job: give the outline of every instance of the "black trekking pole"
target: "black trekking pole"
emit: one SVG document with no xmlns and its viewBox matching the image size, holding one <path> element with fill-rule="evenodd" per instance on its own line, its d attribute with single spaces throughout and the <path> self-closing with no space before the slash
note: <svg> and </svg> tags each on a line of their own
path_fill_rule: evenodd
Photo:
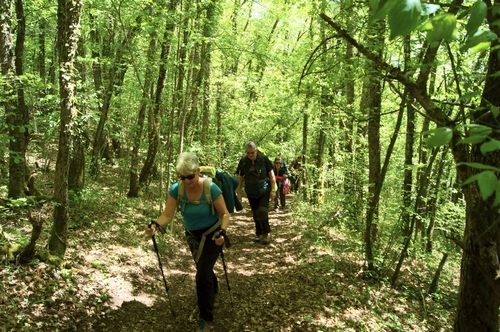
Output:
<svg viewBox="0 0 500 332">
<path fill-rule="evenodd" d="M 225 262 L 223 250 L 221 245 L 220 250 L 220 254 L 223 266 L 226 281 L 229 295 L 230 299 L 231 306 L 234 307 L 233 301 L 232 298 L 231 289 L 228 278 L 227 272 L 227 268 Z M 230 246 L 230 242 L 227 236 L 224 236 L 225 244 L 226 242 L 226 247 L 229 248 Z M 221 236 L 220 231 L 218 231 L 214 234 L 215 236 L 215 238 L 219 238 Z"/>
<path fill-rule="evenodd" d="M 175 315 L 169 293 L 169 288 L 167 284 L 163 269 L 161 260 L 157 244 L 154 233 L 152 236 L 153 246 L 154 244 L 154 249 L 157 255 L 160 269 L 162 274 L 164 285 L 166 290 L 167 296 L 170 306 L 172 316 L 175 317 Z M 149 229 L 154 224 L 159 231 L 163 234 L 167 233 L 166 232 L 165 229 L 161 226 L 155 221 L 151 220 L 148 224 Z"/>
</svg>

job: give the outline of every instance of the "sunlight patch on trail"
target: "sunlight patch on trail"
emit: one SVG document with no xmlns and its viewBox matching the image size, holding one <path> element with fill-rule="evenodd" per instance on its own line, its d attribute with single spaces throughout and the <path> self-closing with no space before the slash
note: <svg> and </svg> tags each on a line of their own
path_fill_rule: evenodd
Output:
<svg viewBox="0 0 500 332">
<path fill-rule="evenodd" d="M 149 307 L 151 307 L 156 302 L 156 297 L 154 297 L 149 294 L 144 293 L 134 294 L 135 292 L 134 288 L 131 283 L 122 279 L 123 278 L 115 277 L 117 278 L 108 279 L 106 283 L 109 288 L 110 302 L 112 307 L 116 308 L 121 306 L 125 302 L 135 301 L 140 302 Z"/>
</svg>

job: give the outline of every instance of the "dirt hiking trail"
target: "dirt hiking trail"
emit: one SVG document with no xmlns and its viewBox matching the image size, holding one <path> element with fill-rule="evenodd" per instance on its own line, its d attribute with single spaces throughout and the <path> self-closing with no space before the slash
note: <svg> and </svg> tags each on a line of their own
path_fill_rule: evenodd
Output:
<svg viewBox="0 0 500 332">
<path fill-rule="evenodd" d="M 328 298 L 323 285 L 317 284 L 306 270 L 298 268 L 301 252 L 301 236 L 293 229 L 297 227 L 292 220 L 292 214 L 288 208 L 276 212 L 270 208 L 271 242 L 266 245 L 254 242 L 255 231 L 250 209 L 244 198 L 244 210 L 233 214 L 228 232 L 232 246 L 224 251 L 228 279 L 231 290 L 228 290 L 221 259 L 216 263 L 215 270 L 219 280 L 219 293 L 216 298 L 215 321 L 207 326 L 206 331 L 315 331 L 319 330 L 311 323 L 319 313 L 324 315 L 322 303 Z M 144 259 L 154 262 L 143 271 L 130 272 L 128 278 L 134 289 L 124 289 L 118 284 L 109 297 L 118 307 L 108 312 L 103 318 L 79 328 L 89 331 L 198 331 L 198 317 L 194 279 L 195 271 L 191 256 L 185 244 L 181 240 L 176 245 L 177 253 L 162 254 L 162 262 L 175 315 L 171 314 L 170 307 L 155 253 L 151 243 L 151 251 Z"/>
</svg>

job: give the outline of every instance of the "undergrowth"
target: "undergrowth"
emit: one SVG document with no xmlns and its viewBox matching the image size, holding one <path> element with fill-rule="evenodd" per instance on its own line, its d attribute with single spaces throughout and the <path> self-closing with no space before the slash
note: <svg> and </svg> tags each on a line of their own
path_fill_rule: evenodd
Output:
<svg viewBox="0 0 500 332">
<path fill-rule="evenodd" d="M 332 271 L 340 270 L 366 279 L 366 290 L 368 295 L 371 291 L 380 292 L 390 292 L 392 297 L 398 298 L 402 301 L 410 300 L 422 302 L 422 317 L 407 317 L 408 320 L 425 318 L 428 314 L 434 317 L 450 317 L 457 304 L 459 275 L 460 271 L 460 252 L 443 237 L 437 237 L 433 252 L 425 252 L 424 246 L 417 242 L 413 242 L 404 260 L 400 275 L 396 282 L 393 286 L 391 282 L 395 266 L 401 254 L 402 242 L 401 234 L 390 246 L 381 242 L 392 240 L 387 236 L 381 237 L 374 245 L 377 256 L 374 263 L 379 272 L 376 279 L 367 276 L 364 238 L 361 225 L 354 225 L 351 219 L 344 217 L 335 204 L 322 204 L 318 206 L 304 201 L 298 196 L 294 199 L 293 210 L 296 219 L 300 221 L 303 234 L 314 249 L 316 265 L 316 269 L 323 269 L 325 278 L 330 278 Z M 390 313 L 381 312 L 376 303 L 372 303 L 372 313 L 379 319 L 377 323 L 396 331 L 405 331 Z M 440 276 L 437 291 L 432 294 L 428 294 L 428 290 L 440 261 L 444 253 L 449 253 L 448 259 Z M 386 227 L 390 229 L 392 225 L 380 222 L 379 227 Z M 382 228 L 381 233 L 386 231 Z"/>
</svg>

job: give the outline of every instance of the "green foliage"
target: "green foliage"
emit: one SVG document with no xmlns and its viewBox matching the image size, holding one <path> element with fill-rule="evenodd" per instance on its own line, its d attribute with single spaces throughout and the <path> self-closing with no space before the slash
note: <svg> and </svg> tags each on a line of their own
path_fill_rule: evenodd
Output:
<svg viewBox="0 0 500 332">
<path fill-rule="evenodd" d="M 475 162 L 463 162 L 456 165 L 459 166 L 465 166 L 477 169 L 484 170 L 470 177 L 461 185 L 466 185 L 475 182 L 478 184 L 481 194 L 482 199 L 485 200 L 495 194 L 495 199 L 492 206 L 496 206 L 500 204 L 500 182 L 496 174 L 500 172 L 500 168 Z M 481 144 L 480 151 L 484 154 L 490 153 L 494 151 L 500 150 L 500 141 L 490 137 L 493 131 L 492 127 L 476 124 L 468 124 L 463 127 L 469 129 L 468 136 L 459 140 L 457 144 Z M 429 148 L 435 148 L 449 143 L 453 135 L 451 129 L 443 126 L 423 133 L 430 136 L 427 137 L 427 144 Z"/>
<path fill-rule="evenodd" d="M 441 146 L 446 145 L 450 142 L 453 136 L 453 132 L 450 128 L 446 127 L 439 127 L 437 128 L 423 132 L 422 135 L 427 136 L 426 141 L 427 147 L 431 149 L 434 148 Z"/>
<path fill-rule="evenodd" d="M 25 197 L 21 197 L 23 198 L 13 199 L 9 199 L 9 206 L 13 208 L 17 208 L 26 207 L 31 205 L 29 199 Z"/>
<path fill-rule="evenodd" d="M 452 41 L 455 37 L 458 31 L 458 21 L 455 15 L 448 13 L 443 13 L 432 16 L 423 24 L 421 24 L 424 18 L 439 11 L 440 6 L 436 4 L 421 3 L 421 0 L 381 0 L 380 2 L 376 1 L 371 1 L 371 5 L 373 10 L 372 21 L 381 19 L 387 16 L 390 30 L 390 37 L 404 36 L 415 30 L 427 31 L 427 40 L 431 43 L 443 40 Z M 468 14 L 468 20 L 465 26 L 467 37 L 461 48 L 462 52 L 472 48 L 476 52 L 485 51 L 490 45 L 491 41 L 495 40 L 499 37 L 488 29 L 480 30 L 484 25 L 487 12 L 487 6 L 485 2 L 481 0 L 477 0 L 462 17 Z"/>
<path fill-rule="evenodd" d="M 483 1 L 479 0 L 474 3 L 470 9 L 470 16 L 469 20 L 466 25 L 466 30 L 469 35 L 473 34 L 477 31 L 480 26 L 484 24 L 487 13 L 487 4 Z"/>
<path fill-rule="evenodd" d="M 500 150 L 500 141 L 493 138 L 489 138 L 489 140 L 480 145 L 480 150 L 484 155 L 490 152 L 497 151 L 495 150 Z"/>
<path fill-rule="evenodd" d="M 478 144 L 484 141 L 492 132 L 492 128 L 487 126 L 475 124 L 468 124 L 464 126 L 469 129 L 468 137 L 460 139 L 460 141 L 456 144 Z"/>
<path fill-rule="evenodd" d="M 420 0 L 404 0 L 402 1 L 396 1 L 392 9 L 389 13 L 388 17 L 388 21 L 391 33 L 390 34 L 390 38 L 393 39 L 398 36 L 404 36 L 417 27 L 421 22 L 421 16 L 422 8 Z"/>
<path fill-rule="evenodd" d="M 479 169 L 484 169 L 485 171 L 480 172 L 472 176 L 466 180 L 463 184 L 464 185 L 477 181 L 481 194 L 482 199 L 485 200 L 495 193 L 495 199 L 492 206 L 496 206 L 500 204 L 500 182 L 496 174 L 500 173 L 500 168 L 495 167 L 482 164 L 478 163 L 469 163 L 465 162 L 457 164 L 457 166 L 463 165 L 474 168 Z"/>
<path fill-rule="evenodd" d="M 420 0 L 382 0 L 374 10 L 374 13 L 371 19 L 374 20 L 383 19 L 387 14 L 390 31 L 390 38 L 393 39 L 398 36 L 404 36 L 415 29 L 421 22 L 421 17 L 423 9 Z"/>
<path fill-rule="evenodd" d="M 457 20 L 455 16 L 447 13 L 434 16 L 431 18 L 424 24 L 418 29 L 422 31 L 427 31 L 427 39 L 429 43 L 430 43 L 442 40 L 451 41 L 455 38 L 457 31 Z"/>
<path fill-rule="evenodd" d="M 83 130 L 77 133 L 88 136 L 90 142 L 99 121 L 103 90 L 97 90 L 92 73 L 92 65 L 99 65 L 104 74 L 104 86 L 110 85 L 110 69 L 115 63 L 118 49 L 126 59 L 124 84 L 111 93 L 111 107 L 106 129 L 107 137 L 122 143 L 124 152 L 131 150 L 131 128 L 136 126 L 137 111 L 142 100 L 144 74 L 147 68 L 159 69 L 158 54 L 149 60 L 146 53 L 151 38 L 161 44 L 166 21 L 171 19 L 177 30 L 167 38 L 173 45 L 167 64 L 166 92 L 161 101 L 161 150 L 157 157 L 166 159 L 165 150 L 171 148 L 174 159 L 180 145 L 181 111 L 172 101 L 177 77 L 191 78 L 182 89 L 183 104 L 192 120 L 185 128 L 184 149 L 193 149 L 209 164 L 214 164 L 232 173 L 243 152 L 243 143 L 252 139 L 264 146 L 271 158 L 280 154 L 288 163 L 299 154 L 307 154 L 310 163 L 314 164 L 319 154 L 316 146 L 321 132 L 325 134 L 327 146 L 330 150 L 322 161 L 337 170 L 324 174 L 320 167 L 312 177 L 306 191 L 321 204 L 298 206 L 299 212 L 319 228 L 339 226 L 349 230 L 361 231 L 366 197 L 356 197 L 342 189 L 344 175 L 356 167 L 360 174 L 357 185 L 362 193 L 366 191 L 366 164 L 354 159 L 355 154 L 364 155 L 366 151 L 364 129 L 367 114 L 354 105 L 347 105 L 345 87 L 350 81 L 358 84 L 365 75 L 360 57 L 352 56 L 349 63 L 345 60 L 347 45 L 338 39 L 328 40 L 329 30 L 315 19 L 319 10 L 333 13 L 341 23 L 352 24 L 350 33 L 362 35 L 366 8 L 358 2 L 318 4 L 305 2 L 298 3 L 252 2 L 217 4 L 217 15 L 210 20 L 204 15 L 209 3 L 193 3 L 192 8 L 179 8 L 173 13 L 168 12 L 163 2 L 148 12 L 150 3 L 142 1 L 123 1 L 118 8 L 111 2 L 90 1 L 82 18 L 82 49 L 77 63 L 81 66 L 78 95 L 79 111 L 76 117 Z M 371 0 L 372 20 L 388 18 L 391 38 L 407 35 L 422 25 L 429 42 L 451 41 L 464 26 L 467 34 L 466 47 L 478 47 L 493 39 L 495 35 L 483 34 L 485 13 L 483 1 L 476 1 L 461 18 L 445 13 L 439 5 L 412 0 Z M 78 195 L 71 193 L 72 232 L 95 226 L 104 232 L 111 227 L 118 236 L 134 223 L 123 221 L 133 209 L 132 204 L 105 188 L 118 187 L 125 192 L 129 155 L 121 155 L 109 167 L 120 167 L 121 173 L 105 187 L 93 182 Z M 23 80 L 38 128 L 37 145 L 46 160 L 56 161 L 48 152 L 58 140 L 59 130 L 57 87 L 38 75 L 35 59 L 40 50 L 36 37 L 27 40 L 27 53 L 34 56 L 25 59 L 29 73 Z M 56 5 L 38 0 L 27 3 L 31 12 L 35 12 L 48 23 L 43 31 L 33 19 L 28 24 L 29 35 L 37 36 L 45 32 L 47 47 L 46 62 L 57 61 L 52 43 L 56 20 Z M 394 164 L 381 206 L 382 221 L 389 224 L 393 221 L 402 169 L 400 155 L 391 157 Z M 205 96 L 197 95 L 198 104 L 191 104 L 192 87 L 200 64 L 194 60 L 202 42 L 210 47 L 210 75 Z M 498 149 L 499 143 L 477 128 L 469 127 L 470 135 L 462 139 L 461 144 L 481 143 L 481 152 L 488 153 Z M 448 144 L 453 136 L 451 129 L 442 127 L 428 132 L 428 147 L 433 148 Z M 112 202 L 122 215 L 96 219 L 104 205 L 103 201 Z M 209 133 L 206 142 L 199 139 L 205 100 L 207 104 Z M 384 109 L 393 109 L 399 97 L 392 93 L 384 92 Z M 383 148 L 392 126 L 392 119 L 386 117 L 382 136 Z M 308 146 L 303 146 L 302 122 L 308 115 Z M 148 143 L 144 132 L 138 158 L 143 162 Z M 185 63 L 179 63 L 180 44 L 190 54 Z M 342 150 L 348 137 L 353 138 L 354 153 Z M 449 74 L 437 72 L 437 81 L 449 83 Z M 141 31 L 134 40 L 124 38 L 135 27 Z M 325 189 L 315 187 L 321 177 L 332 187 Z M 400 43 L 388 44 L 387 54 L 394 54 Z M 311 52 L 324 41 L 323 48 L 316 55 Z M 342 127 L 346 120 L 354 122 L 354 128 Z M 355 101 L 362 92 L 357 85 L 354 89 Z M 164 168 L 172 170 L 172 160 L 166 160 Z M 448 91 L 441 90 L 439 98 L 446 99 Z M 184 31 L 189 37 L 187 41 L 180 39 Z M 351 7 L 346 17 L 343 5 Z M 203 34 L 204 29 L 212 31 L 209 37 Z M 470 91 L 466 91 L 463 98 L 471 97 Z M 152 98 L 147 96 L 149 112 Z M 401 61 L 394 55 L 391 61 Z M 0 139 L 7 144 L 7 136 Z M 470 59 L 459 59 L 465 64 Z M 183 19 L 188 22 L 184 30 Z"/>
<path fill-rule="evenodd" d="M 461 49 L 461 51 L 466 51 L 467 49 L 471 49 L 475 52 L 480 52 L 485 51 L 490 48 L 491 41 L 498 39 L 498 36 L 494 33 L 488 30 L 483 30 L 479 29 L 472 34 L 468 36 L 464 44 Z"/>
</svg>

